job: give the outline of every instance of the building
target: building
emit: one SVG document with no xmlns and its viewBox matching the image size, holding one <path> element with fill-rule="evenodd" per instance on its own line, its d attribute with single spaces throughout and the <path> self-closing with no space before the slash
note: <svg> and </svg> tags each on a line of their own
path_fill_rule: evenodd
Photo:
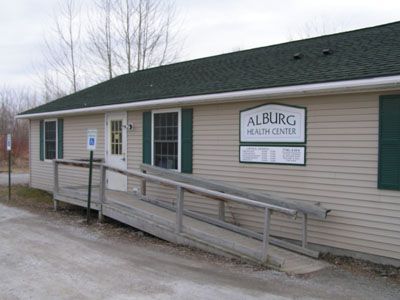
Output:
<svg viewBox="0 0 400 300">
<path fill-rule="evenodd" d="M 96 129 L 98 137 L 95 157 L 120 168 L 137 169 L 142 162 L 208 178 L 221 180 L 251 189 L 274 193 L 298 200 L 319 202 L 331 210 L 327 221 L 309 220 L 309 240 L 316 248 L 400 266 L 400 22 L 369 28 L 193 60 L 149 69 L 121 76 L 24 112 L 17 117 L 30 120 L 30 170 L 32 187 L 51 191 L 53 183 L 51 160 L 55 158 L 78 159 L 87 158 L 86 137 L 88 129 Z M 246 227 L 259 230 L 262 226 L 262 218 L 254 211 L 238 207 L 231 207 L 231 212 L 237 222 Z M 298 230 L 277 217 L 273 222 L 273 234 L 290 239 L 298 239 Z M 138 189 L 137 183 L 112 173 L 107 179 L 109 188 L 124 190 Z M 64 184 L 75 184 L 86 180 L 86 173 L 66 168 L 63 172 Z M 189 202 L 192 210 L 212 213 L 211 204 L 193 197 Z M 152 192 L 166 199 L 168 194 L 153 187 Z"/>
</svg>

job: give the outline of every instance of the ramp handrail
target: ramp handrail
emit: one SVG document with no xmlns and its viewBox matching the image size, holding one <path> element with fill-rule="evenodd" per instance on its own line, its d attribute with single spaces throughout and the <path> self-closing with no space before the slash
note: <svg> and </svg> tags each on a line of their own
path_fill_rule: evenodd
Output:
<svg viewBox="0 0 400 300">
<path fill-rule="evenodd" d="M 210 189 L 243 197 L 256 201 L 270 204 L 295 210 L 304 214 L 320 219 L 325 219 L 330 210 L 320 206 L 317 202 L 292 200 L 275 194 L 271 194 L 263 192 L 259 192 L 234 185 L 222 181 L 206 179 L 206 178 L 200 176 L 182 173 L 146 164 L 141 164 L 140 169 L 146 172 L 176 180 L 177 181 L 188 183 L 196 183 L 196 185 Z"/>
<path fill-rule="evenodd" d="M 160 176 L 148 174 L 136 171 L 128 170 L 124 170 L 106 165 L 104 165 L 107 169 L 116 172 L 130 176 L 132 176 L 169 186 L 176 187 L 180 187 L 188 191 L 196 192 L 204 195 L 236 202 L 239 203 L 260 208 L 264 208 L 274 210 L 286 214 L 293 216 L 296 216 L 297 212 L 296 210 L 286 208 L 275 205 L 264 203 L 259 202 L 242 197 L 233 195 L 211 190 L 196 186 L 192 184 L 185 183 L 170 179 L 167 179 Z"/>
<path fill-rule="evenodd" d="M 268 250 L 270 242 L 270 232 L 271 212 L 274 211 L 288 215 L 296 219 L 298 212 L 296 209 L 287 208 L 277 205 L 256 201 L 245 197 L 202 187 L 192 183 L 183 182 L 173 179 L 163 177 L 159 175 L 153 175 L 140 171 L 129 170 L 118 168 L 102 163 L 94 163 L 94 168 L 100 168 L 100 187 L 99 198 L 101 205 L 105 203 L 106 175 L 107 170 L 129 176 L 139 178 L 142 183 L 141 193 L 143 197 L 146 195 L 146 181 L 152 182 L 171 187 L 175 187 L 177 192 L 175 232 L 180 235 L 183 231 L 184 192 L 187 191 L 207 197 L 221 202 L 226 201 L 230 201 L 249 206 L 264 209 L 264 222 L 262 240 L 262 248 L 260 252 L 260 257 L 263 262 L 266 262 L 268 258 Z M 85 168 L 89 166 L 89 162 L 75 160 L 58 159 L 53 160 L 54 166 L 54 193 L 59 193 L 59 179 L 58 164 Z M 306 228 L 303 227 L 303 246 L 305 246 L 305 236 Z M 307 220 L 305 214 L 304 220 Z M 100 217 L 101 211 L 98 212 Z M 221 210 L 220 215 L 221 218 Z"/>
</svg>

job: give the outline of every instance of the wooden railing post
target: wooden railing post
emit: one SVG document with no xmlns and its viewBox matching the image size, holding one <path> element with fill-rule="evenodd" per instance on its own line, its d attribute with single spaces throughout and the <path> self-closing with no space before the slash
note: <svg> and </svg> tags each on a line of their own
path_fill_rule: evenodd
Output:
<svg viewBox="0 0 400 300">
<path fill-rule="evenodd" d="M 261 258 L 263 262 L 267 262 L 268 256 L 269 247 L 270 233 L 270 225 L 271 213 L 269 208 L 265 208 L 264 225 L 263 235 L 262 250 L 262 256 Z"/>
<path fill-rule="evenodd" d="M 184 190 L 182 187 L 178 186 L 177 188 L 177 192 L 176 211 L 176 233 L 178 233 L 178 234 L 182 232 L 183 216 L 184 196 Z"/>
<path fill-rule="evenodd" d="M 142 196 L 146 196 L 146 179 L 142 178 L 144 179 L 141 179 L 141 191 L 140 191 Z M 141 171 L 145 174 L 146 174 L 146 171 L 144 170 Z"/>
<path fill-rule="evenodd" d="M 59 171 L 58 162 L 55 160 L 53 160 L 54 182 L 53 187 L 53 195 L 54 211 L 57 211 L 59 202 L 55 197 L 59 192 Z"/>
<path fill-rule="evenodd" d="M 307 225 L 308 217 L 306 213 L 303 214 L 302 223 L 302 247 L 305 248 L 307 247 Z"/>
<path fill-rule="evenodd" d="M 224 221 L 225 221 L 225 201 L 219 201 L 219 220 Z"/>
<path fill-rule="evenodd" d="M 105 194 L 106 176 L 106 168 L 104 164 L 102 164 L 100 168 L 100 184 L 99 195 L 100 207 L 98 213 L 98 219 L 101 223 L 103 220 L 103 214 L 102 209 L 103 211 L 103 205 L 105 202 Z"/>
</svg>

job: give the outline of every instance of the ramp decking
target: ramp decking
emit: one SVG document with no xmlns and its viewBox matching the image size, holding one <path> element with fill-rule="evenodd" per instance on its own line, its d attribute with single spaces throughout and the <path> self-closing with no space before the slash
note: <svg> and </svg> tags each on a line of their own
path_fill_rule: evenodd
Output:
<svg viewBox="0 0 400 300">
<path fill-rule="evenodd" d="M 105 190 L 103 203 L 100 201 L 101 191 L 100 187 L 94 187 L 92 191 L 92 209 L 98 210 L 100 214 L 114 219 L 171 242 L 190 246 L 223 255 L 242 258 L 260 263 L 260 250 L 263 246 L 262 241 L 244 235 L 183 214 L 182 225 L 180 232 L 176 232 L 176 212 L 147 201 L 143 200 L 141 196 L 125 192 Z M 269 244 L 267 264 L 271 267 L 292 274 L 303 274 L 317 271 L 323 269 L 327 264 L 321 261 Z M 85 207 L 87 206 L 87 187 L 82 185 L 77 187 L 67 187 L 59 188 L 54 194 L 55 201 L 61 201 Z"/>
</svg>

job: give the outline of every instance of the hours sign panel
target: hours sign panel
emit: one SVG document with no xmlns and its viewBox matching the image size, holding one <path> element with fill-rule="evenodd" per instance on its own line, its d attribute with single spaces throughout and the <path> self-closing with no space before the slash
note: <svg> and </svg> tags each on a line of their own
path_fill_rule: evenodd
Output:
<svg viewBox="0 0 400 300">
<path fill-rule="evenodd" d="M 240 112 L 240 142 L 263 143 L 305 143 L 306 134 L 305 136 L 306 108 L 274 104 L 268 104 L 245 110 Z"/>
<path fill-rule="evenodd" d="M 296 147 L 274 146 L 240 146 L 240 162 L 247 163 L 254 163 L 277 164 L 302 165 L 305 165 L 305 147 L 303 146 Z"/>
</svg>

